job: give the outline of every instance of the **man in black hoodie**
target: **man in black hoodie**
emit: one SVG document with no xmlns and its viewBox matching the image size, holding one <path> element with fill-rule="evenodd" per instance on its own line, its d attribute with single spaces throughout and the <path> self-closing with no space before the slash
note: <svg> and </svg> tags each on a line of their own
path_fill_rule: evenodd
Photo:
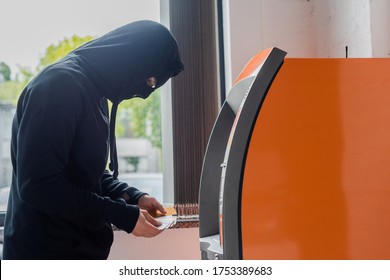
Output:
<svg viewBox="0 0 390 280">
<path fill-rule="evenodd" d="M 118 169 L 114 130 L 116 112 L 119 102 L 135 97 L 146 98 L 169 79 L 181 72 L 183 68 L 176 40 L 166 27 L 151 21 L 137 21 L 119 28 L 80 47 L 58 62 L 46 68 L 33 79 L 22 92 L 17 107 L 12 129 L 11 154 L 13 169 L 12 184 L 5 223 L 3 259 L 107 259 L 113 240 L 112 225 L 136 236 L 152 237 L 160 233 L 159 223 L 148 214 L 147 210 L 158 210 L 165 212 L 163 206 L 154 198 L 117 180 Z M 109 118 L 107 98 L 113 103 Z M 111 172 L 105 170 L 109 153 Z"/>
</svg>

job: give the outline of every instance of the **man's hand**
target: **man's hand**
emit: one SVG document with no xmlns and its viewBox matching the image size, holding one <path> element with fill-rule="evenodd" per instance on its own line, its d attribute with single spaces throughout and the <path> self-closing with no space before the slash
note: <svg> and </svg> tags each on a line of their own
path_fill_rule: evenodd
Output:
<svg viewBox="0 0 390 280">
<path fill-rule="evenodd" d="M 159 211 L 163 214 L 166 214 L 166 211 L 162 205 L 157 200 L 157 199 L 148 195 L 144 195 L 139 199 L 138 204 L 138 206 L 142 209 L 153 212 Z"/>
<path fill-rule="evenodd" d="M 135 236 L 140 237 L 146 237 L 148 238 L 153 237 L 157 235 L 163 231 L 157 228 L 162 223 L 158 221 L 151 216 L 150 215 L 146 210 L 140 209 L 140 211 L 138 219 L 136 225 L 131 233 Z"/>
</svg>

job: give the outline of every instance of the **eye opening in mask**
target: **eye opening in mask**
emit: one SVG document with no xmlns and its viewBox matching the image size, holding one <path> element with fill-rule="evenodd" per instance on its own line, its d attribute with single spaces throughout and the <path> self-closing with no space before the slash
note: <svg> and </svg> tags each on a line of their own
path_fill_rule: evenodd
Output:
<svg viewBox="0 0 390 280">
<path fill-rule="evenodd" d="M 147 79 L 146 78 L 146 83 L 149 87 L 154 88 L 156 87 L 157 79 L 155 77 L 151 77 Z"/>
</svg>

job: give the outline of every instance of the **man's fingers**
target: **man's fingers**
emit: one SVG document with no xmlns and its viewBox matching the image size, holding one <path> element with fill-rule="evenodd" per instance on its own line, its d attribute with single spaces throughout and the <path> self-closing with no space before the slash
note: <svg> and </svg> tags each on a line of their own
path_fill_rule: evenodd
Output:
<svg viewBox="0 0 390 280">
<path fill-rule="evenodd" d="M 163 214 L 166 214 L 167 212 L 163 206 L 159 203 L 158 203 L 156 208 Z"/>
<path fill-rule="evenodd" d="M 154 226 L 160 226 L 162 223 L 154 218 L 149 214 L 150 213 L 146 211 L 142 213 L 144 214 L 144 216 L 147 221 L 148 222 Z"/>
<path fill-rule="evenodd" d="M 163 231 L 159 229 L 155 226 L 147 221 L 146 224 L 147 222 L 147 232 L 146 237 L 153 237 L 157 235 Z M 156 226 L 158 226 L 162 224 L 159 222 L 160 224 Z"/>
<path fill-rule="evenodd" d="M 152 218 L 146 210 L 141 210 L 139 218 L 135 228 L 134 229 L 132 233 L 136 236 L 140 237 L 144 237 L 148 238 L 153 237 L 157 235 L 163 231 L 156 227 L 157 226 L 161 225 L 161 223 Z M 152 224 L 156 222 L 159 224 Z"/>
</svg>

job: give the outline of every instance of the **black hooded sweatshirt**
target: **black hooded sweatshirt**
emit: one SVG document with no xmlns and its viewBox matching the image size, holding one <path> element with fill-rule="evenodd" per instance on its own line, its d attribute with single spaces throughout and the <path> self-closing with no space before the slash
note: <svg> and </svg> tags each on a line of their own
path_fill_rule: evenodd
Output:
<svg viewBox="0 0 390 280">
<path fill-rule="evenodd" d="M 116 109 L 121 101 L 135 97 L 146 98 L 156 89 L 184 69 L 176 41 L 168 29 L 160 24 L 150 21 L 137 21 L 119 28 L 80 47 L 58 62 L 46 68 L 33 79 L 23 91 L 19 99 L 12 129 L 11 156 L 13 167 L 12 183 L 5 223 L 3 255 L 4 259 L 107 259 L 113 239 L 112 225 L 129 233 L 133 231 L 139 215 L 138 200 L 144 193 L 117 180 L 117 162 L 114 130 Z M 145 80 L 154 76 L 158 81 L 154 88 L 147 85 Z M 114 104 L 109 118 L 107 98 Z M 114 174 L 106 170 L 109 153 L 111 158 L 110 167 Z M 126 201 L 121 198 L 124 192 L 131 198 Z"/>
</svg>

